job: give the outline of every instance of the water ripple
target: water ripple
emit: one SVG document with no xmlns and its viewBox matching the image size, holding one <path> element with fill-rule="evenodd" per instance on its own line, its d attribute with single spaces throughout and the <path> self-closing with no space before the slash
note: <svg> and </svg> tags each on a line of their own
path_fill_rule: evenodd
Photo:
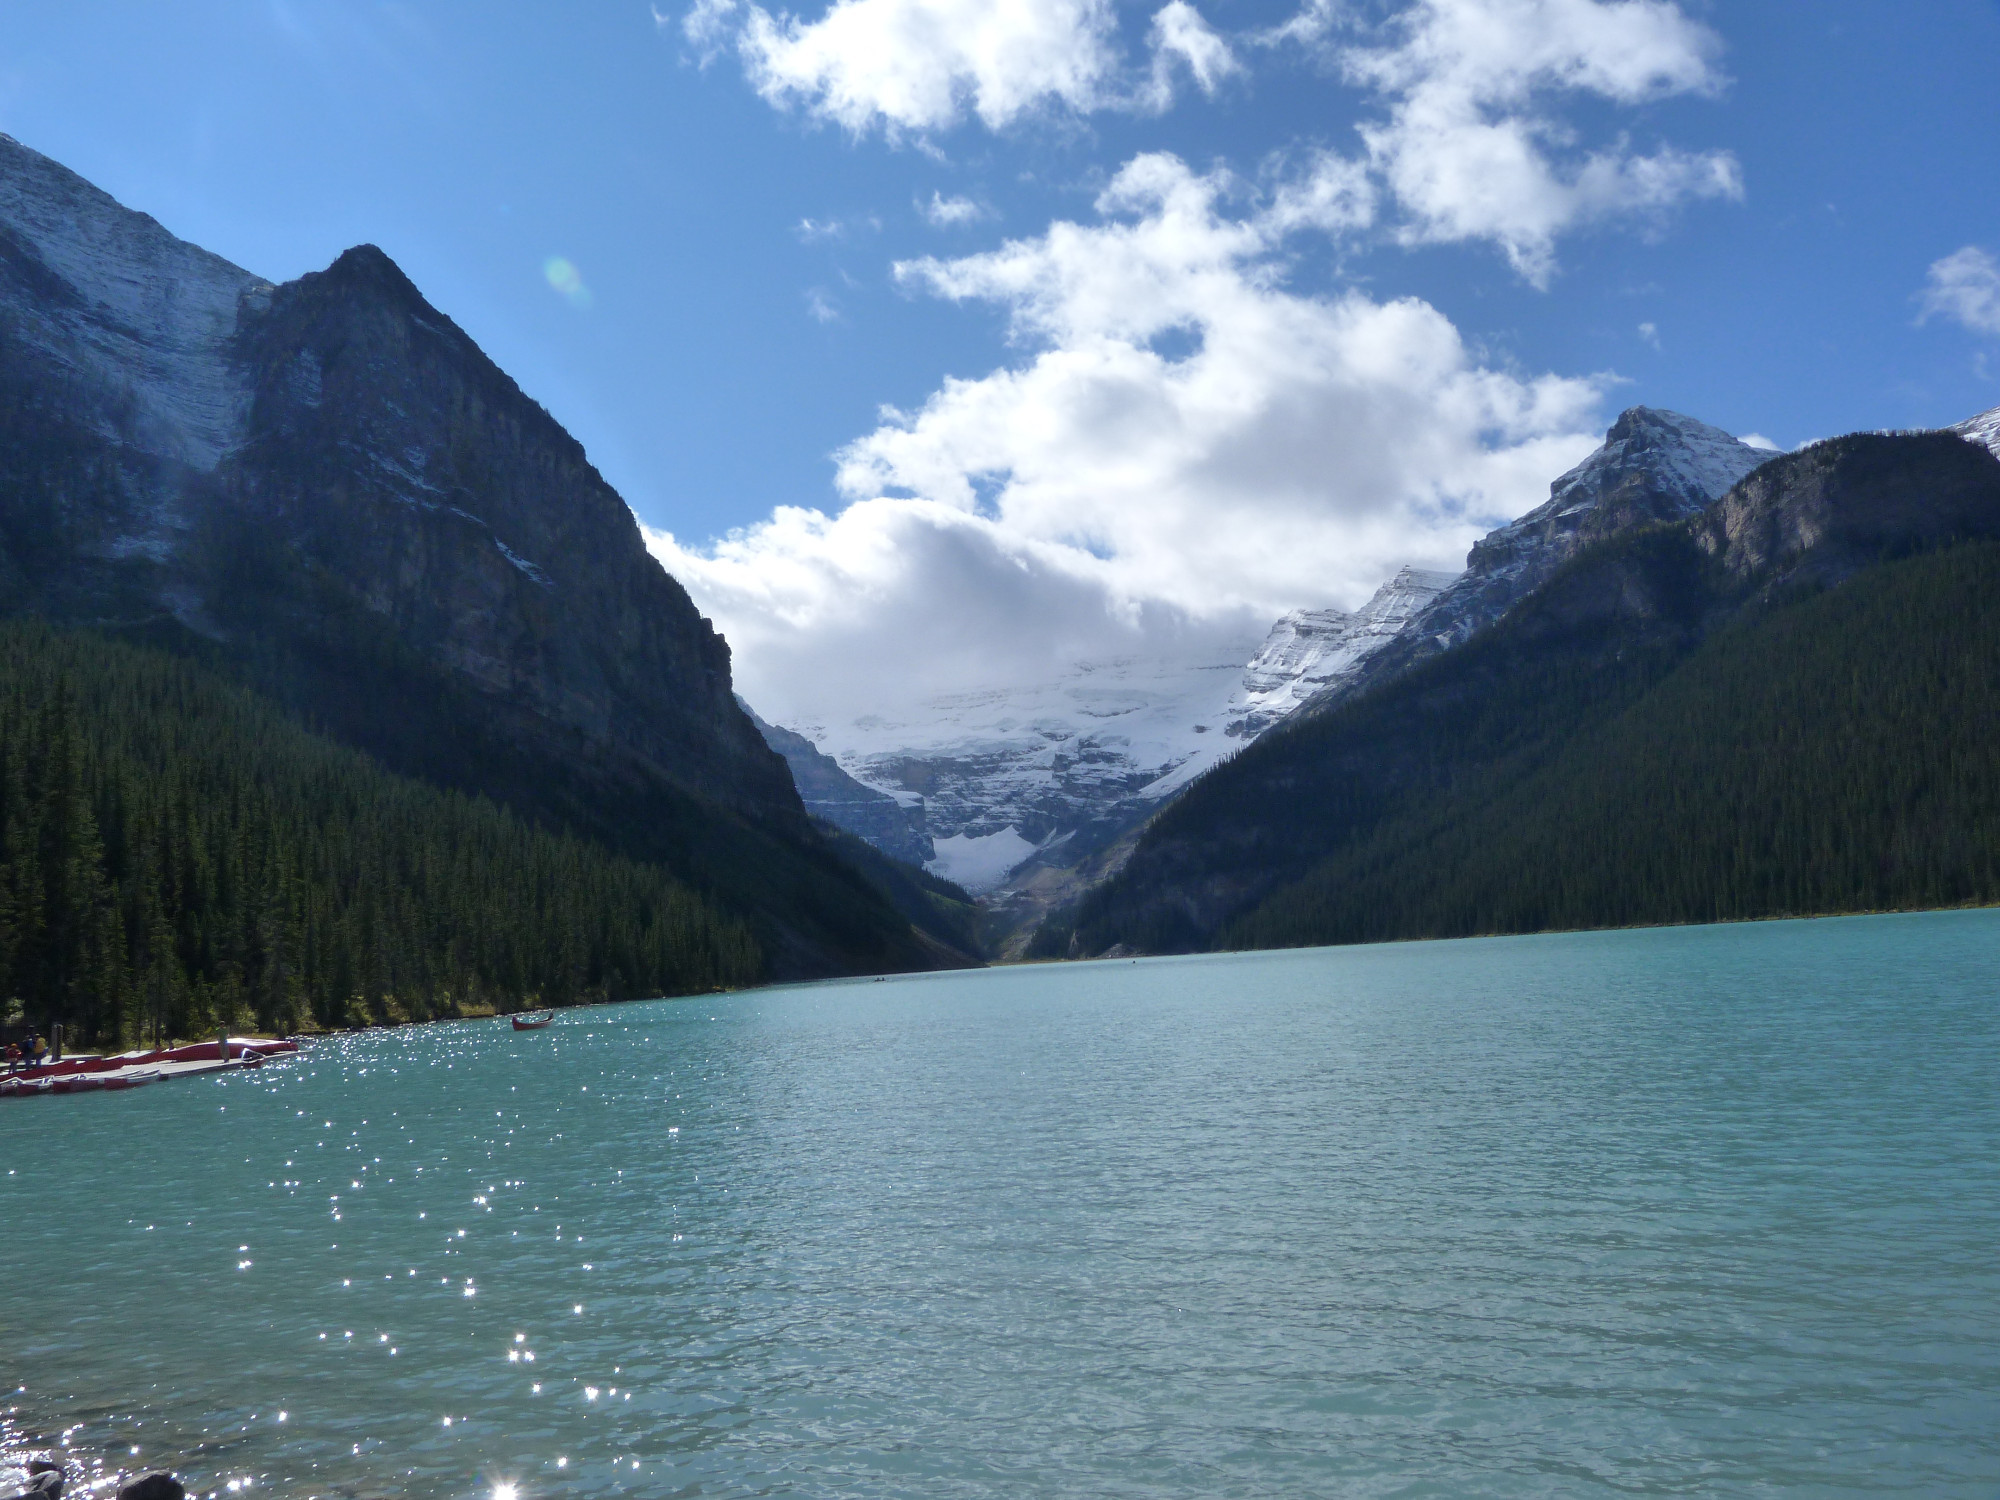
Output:
<svg viewBox="0 0 2000 1500">
<path fill-rule="evenodd" d="M 1051 968 L 828 985 L 568 1013 L 540 1034 L 471 1022 L 335 1038 L 265 1070 L 137 1092 L 0 1105 L 8 1151 L 0 1327 L 17 1391 L 0 1437 L 10 1454 L 64 1449 L 99 1475 L 163 1462 L 214 1490 L 287 1495 L 701 1494 L 707 1496 L 1866 1494 L 1991 1495 L 2000 1481 L 1999 915 L 1963 913 Z"/>
</svg>

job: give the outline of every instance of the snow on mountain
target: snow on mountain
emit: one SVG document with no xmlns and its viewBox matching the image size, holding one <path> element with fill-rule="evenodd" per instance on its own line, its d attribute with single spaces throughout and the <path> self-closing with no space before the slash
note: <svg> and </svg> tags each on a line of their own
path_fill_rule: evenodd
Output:
<svg viewBox="0 0 2000 1500">
<path fill-rule="evenodd" d="M 1618 417 L 1601 448 L 1552 483 L 1550 500 L 1515 521 L 1488 534 L 1470 550 L 1466 573 L 1425 611 L 1419 628 L 1457 643 L 1496 618 L 1587 544 L 1639 524 L 1678 521 L 1707 507 L 1774 454 L 1743 443 L 1725 431 L 1672 411 L 1632 407 Z"/>
<path fill-rule="evenodd" d="M 1678 519 L 1705 507 L 1772 455 L 1678 413 L 1635 407 L 1620 415 L 1600 450 L 1552 483 L 1550 501 L 1474 545 L 1462 576 L 1404 568 L 1357 611 L 1299 610 L 1279 619 L 1261 642 L 1223 640 L 1165 657 L 1081 663 L 1050 682 L 945 695 L 904 713 L 864 715 L 848 722 L 792 725 L 858 781 L 910 803 L 921 800 L 935 855 L 928 867 L 979 894 L 1003 893 L 1041 870 L 1073 866 L 1098 852 L 1213 765 L 1299 711 L 1459 642 L 1498 617 L 1588 543 L 1632 526 Z"/>
<path fill-rule="evenodd" d="M 1281 618 L 1249 663 L 1226 712 L 1225 734 L 1248 741 L 1316 696 L 1327 684 L 1351 671 L 1355 664 L 1401 632 L 1411 617 L 1433 601 L 1459 575 L 1404 567 L 1365 604 L 1350 615 L 1336 610 L 1296 611 Z"/>
<path fill-rule="evenodd" d="M 1675 412 L 1634 406 L 1618 416 L 1601 448 L 1552 483 L 1550 499 L 1517 520 L 1488 534 L 1471 548 L 1466 572 L 1415 613 L 1401 633 L 1321 689 L 1314 706 L 1325 706 L 1409 669 L 1420 661 L 1457 646 L 1497 620 L 1588 545 L 1639 526 L 1677 521 L 1706 508 L 1775 454 L 1747 445 L 1720 429 Z"/>
<path fill-rule="evenodd" d="M 993 893 L 1026 865 L 1067 864 L 1095 853 L 1200 774 L 1283 719 L 1392 638 L 1454 575 L 1405 568 L 1358 611 L 1304 610 L 1284 616 L 1261 641 L 1230 637 L 1185 648 L 1177 654 L 1079 663 L 1050 682 L 945 695 L 904 713 L 863 715 L 851 721 L 794 726 L 854 779 L 907 803 L 919 803 L 934 853 L 927 867 L 979 894 Z M 825 814 L 846 826 L 841 810 L 830 806 Z"/>
<path fill-rule="evenodd" d="M 2000 407 L 1996 407 L 1952 426 L 1948 429 L 1983 445 L 2000 457 Z"/>
<path fill-rule="evenodd" d="M 114 382 L 132 405 L 132 434 L 156 453 L 208 472 L 242 439 L 248 417 L 249 389 L 223 347 L 236 331 L 242 302 L 267 303 L 271 284 L 205 250 L 180 240 L 148 216 L 131 211 L 75 173 L 0 134 L 0 223 L 57 279 L 15 309 L 37 344 Z"/>
<path fill-rule="evenodd" d="M 860 782 L 910 803 L 921 801 L 935 854 L 928 868 L 977 892 L 992 890 L 1014 868 L 1038 851 L 1093 842 L 1130 822 L 1119 810 L 1160 776 L 1222 743 L 1223 712 L 1257 642 L 1227 637 L 1189 646 L 1177 654 L 1080 662 L 1048 682 L 943 695 L 900 712 L 865 714 L 851 720 L 791 725 Z"/>
</svg>

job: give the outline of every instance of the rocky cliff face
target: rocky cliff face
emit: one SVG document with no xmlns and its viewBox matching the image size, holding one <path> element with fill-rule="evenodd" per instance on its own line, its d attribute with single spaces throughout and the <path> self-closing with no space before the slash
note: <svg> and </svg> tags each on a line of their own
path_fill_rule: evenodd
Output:
<svg viewBox="0 0 2000 1500">
<path fill-rule="evenodd" d="M 1550 500 L 1517 520 L 1488 534 L 1470 549 L 1466 572 L 1411 618 L 1395 640 L 1329 682 L 1312 706 L 1319 709 L 1394 677 L 1485 630 L 1591 543 L 1647 525 L 1678 522 L 1701 511 L 1775 454 L 1742 443 L 1728 433 L 1682 414 L 1639 406 L 1620 414 L 1599 450 L 1551 484 Z"/>
<path fill-rule="evenodd" d="M 1459 575 L 1404 567 L 1363 606 L 1350 614 L 1336 610 L 1296 611 L 1281 618 L 1249 664 L 1225 715 L 1224 734 L 1246 743 L 1351 674 L 1365 660 L 1402 633 L 1413 617 L 1430 605 Z"/>
<path fill-rule="evenodd" d="M 689 789 L 757 818 L 803 821 L 783 767 L 732 700 L 727 646 L 644 550 L 634 518 L 569 436 L 371 246 L 348 251 L 326 271 L 277 288 L 171 235 L 47 159 L 0 137 L 0 336 L 8 397 L 8 478 L 0 570 L 10 606 L 126 623 L 165 615 L 214 640 L 341 650 L 352 631 L 326 614 L 358 615 L 418 664 L 608 755 L 630 755 Z"/>
<path fill-rule="evenodd" d="M 397 769 L 495 796 L 529 815 L 574 826 L 763 907 L 798 970 L 880 961 L 901 928 L 820 845 L 785 766 L 732 697 L 728 646 L 645 550 L 635 519 L 570 436 L 372 246 L 348 251 L 326 270 L 277 287 L 176 238 L 48 159 L 0 136 L 0 609 L 145 633 L 212 656 Z"/>
<path fill-rule="evenodd" d="M 2000 457 L 2000 407 L 1996 407 L 1946 429 L 1987 448 Z"/>
<path fill-rule="evenodd" d="M 1732 577 L 1779 589 L 1801 581 L 1830 585 L 1879 560 L 2000 532 L 2000 468 L 1984 445 L 1948 432 L 1900 435 L 1860 434 L 1814 444 L 1752 475 L 1690 523 L 1694 543 Z"/>
<path fill-rule="evenodd" d="M 910 795 L 904 801 L 850 777 L 832 757 L 826 755 L 802 735 L 767 723 L 745 704 L 747 712 L 769 746 L 785 759 L 808 812 L 856 835 L 884 853 L 922 868 L 936 858 L 922 800 Z"/>
</svg>

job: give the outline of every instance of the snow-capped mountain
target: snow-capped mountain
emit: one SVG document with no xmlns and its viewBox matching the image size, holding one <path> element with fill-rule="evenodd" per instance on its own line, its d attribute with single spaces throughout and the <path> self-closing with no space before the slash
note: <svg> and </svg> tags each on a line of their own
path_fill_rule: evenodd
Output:
<svg viewBox="0 0 2000 1500">
<path fill-rule="evenodd" d="M 1590 542 L 1637 525 L 1681 520 L 1708 506 L 1775 453 L 1746 445 L 1727 432 L 1678 413 L 1635 406 L 1618 417 L 1601 448 L 1552 483 L 1550 500 L 1475 544 L 1468 556 L 1466 573 L 1425 612 L 1423 630 L 1448 636 L 1454 644 L 1488 624 Z"/>
<path fill-rule="evenodd" d="M 1517 520 L 1488 534 L 1470 549 L 1467 571 L 1415 614 L 1398 636 L 1331 681 L 1312 704 L 1321 708 L 1402 673 L 1419 662 L 1458 645 L 1491 624 L 1589 544 L 1640 526 L 1678 521 L 1706 508 L 1776 453 L 1744 443 L 1720 429 L 1678 413 L 1639 406 L 1621 413 L 1598 450 L 1552 483 L 1550 499 Z"/>
<path fill-rule="evenodd" d="M 1335 610 L 1296 611 L 1280 619 L 1248 665 L 1226 712 L 1225 735 L 1249 741 L 1302 706 L 1403 630 L 1413 616 L 1437 598 L 1459 575 L 1404 567 L 1365 604 L 1351 614 Z"/>
<path fill-rule="evenodd" d="M 909 805 L 920 803 L 934 854 L 928 868 L 977 892 L 992 891 L 1017 866 L 1039 851 L 1092 848 L 1132 821 L 1122 808 L 1161 776 L 1199 757 L 1207 765 L 1229 746 L 1221 732 L 1227 704 L 1256 645 L 1254 638 L 1225 639 L 1191 644 L 1177 654 L 1079 662 L 1052 681 L 943 695 L 900 713 L 865 714 L 850 720 L 792 726 L 859 781 Z"/>
<path fill-rule="evenodd" d="M 2000 406 L 1951 426 L 1949 430 L 1982 444 L 2000 456 Z"/>
<path fill-rule="evenodd" d="M 869 714 L 844 722 L 793 726 L 850 776 L 916 812 L 933 851 L 927 867 L 981 894 L 995 893 L 1028 870 L 1070 866 L 1097 853 L 1194 778 L 1283 719 L 1388 641 L 1455 576 L 1405 568 L 1354 613 L 1328 609 L 1291 612 L 1262 639 L 1229 637 L 1189 644 L 1174 654 L 1081 662 L 1049 682 L 942 696 L 900 715 Z M 820 806 L 802 781 L 809 808 L 874 840 L 875 834 L 850 822 L 852 798 Z"/>
<path fill-rule="evenodd" d="M 1548 502 L 1476 543 L 1462 576 L 1404 568 L 1357 611 L 1299 610 L 1275 622 L 1261 643 L 1219 640 L 1174 657 L 1083 663 L 1049 683 L 948 695 L 900 715 L 867 715 L 849 722 L 793 725 L 852 777 L 921 810 L 934 852 L 929 868 L 1000 902 L 1096 857 L 1198 775 L 1293 715 L 1452 647 L 1494 620 L 1590 542 L 1636 525 L 1681 519 L 1711 503 L 1773 454 L 1681 414 L 1635 406 L 1620 416 L 1600 449 L 1553 483 Z"/>
</svg>

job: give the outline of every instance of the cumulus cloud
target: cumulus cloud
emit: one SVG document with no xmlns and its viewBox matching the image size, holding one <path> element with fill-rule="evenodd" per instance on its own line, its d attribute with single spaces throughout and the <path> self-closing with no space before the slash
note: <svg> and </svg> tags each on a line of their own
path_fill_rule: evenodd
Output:
<svg viewBox="0 0 2000 1500">
<path fill-rule="evenodd" d="M 861 135 L 875 129 L 921 137 L 953 126 L 969 115 L 996 131 L 1040 110 L 1087 114 L 1100 109 L 1164 109 L 1173 101 L 1175 73 L 1183 69 L 1206 94 L 1241 67 L 1229 44 L 1187 0 L 1171 0 L 1151 18 L 1151 75 L 1135 78 L 1118 41 L 1116 12 L 1110 0 L 840 0 L 812 21 L 738 0 L 698 0 L 682 19 L 682 31 L 705 64 L 730 47 L 739 53 L 754 87 L 774 106 L 792 107 Z"/>
<path fill-rule="evenodd" d="M 1361 130 L 1364 169 L 1398 207 L 1391 229 L 1403 243 L 1487 242 L 1537 287 L 1551 282 L 1558 238 L 1574 229 L 1617 219 L 1654 220 L 1689 200 L 1741 198 L 1741 166 L 1728 151 L 1687 151 L 1669 144 L 1642 152 L 1623 137 L 1587 147 L 1555 106 L 1579 95 L 1626 106 L 1721 91 L 1720 39 L 1670 0 L 1415 0 L 1373 28 L 1337 0 L 1310 0 L 1288 23 L 1237 39 L 1250 46 L 1298 45 L 1319 53 L 1382 108 Z M 733 45 L 764 98 L 862 133 L 875 129 L 922 138 L 973 116 L 996 131 L 1037 110 L 1165 109 L 1183 74 L 1207 95 L 1247 69 L 1237 49 L 1186 0 L 1169 0 L 1150 20 L 1150 74 L 1136 74 L 1121 53 L 1111 0 L 838 0 L 816 21 L 771 12 L 743 0 L 697 0 L 681 27 L 705 59 Z"/>
<path fill-rule="evenodd" d="M 920 132 L 942 130 L 970 111 L 992 130 L 1050 104 L 1085 112 L 1097 107 L 1117 66 L 1113 12 L 1107 0 L 1014 0 L 996 5 L 987 0 L 838 0 L 819 20 L 808 22 L 749 4 L 738 21 L 733 7 L 719 21 L 714 0 L 701 0 L 684 23 L 690 40 L 701 47 L 730 26 L 755 88 L 773 104 L 796 106 L 858 134 L 874 128 Z"/>
<path fill-rule="evenodd" d="M 1716 65 L 1719 39 L 1666 0 L 1419 0 L 1390 23 L 1383 43 L 1341 46 L 1337 57 L 1346 77 L 1376 92 L 1388 104 L 1388 117 L 1362 128 L 1371 164 L 1404 211 L 1399 237 L 1411 243 L 1489 240 L 1533 284 L 1546 286 L 1555 268 L 1554 245 L 1560 234 L 1582 225 L 1620 216 L 1657 214 L 1689 199 L 1741 197 L 1741 168 L 1728 152 L 1689 153 L 1670 146 L 1639 155 L 1626 142 L 1579 153 L 1573 131 L 1544 108 L 1557 95 L 1583 93 L 1628 106 L 1682 94 L 1714 94 L 1724 83 Z M 1315 36 L 1336 25 L 1335 13 L 1323 7 L 1305 11 L 1305 33 Z"/>
<path fill-rule="evenodd" d="M 980 221 L 988 216 L 984 208 L 972 199 L 962 196 L 945 197 L 934 190 L 928 201 L 919 200 L 918 206 L 925 219 L 934 227 L 953 228 L 969 225 Z"/>
<path fill-rule="evenodd" d="M 1920 322 L 1935 316 L 1945 317 L 1979 333 L 2000 335 L 2000 265 L 1991 254 L 1979 247 L 1969 245 L 1933 263 L 1928 269 L 1928 284 L 1920 296 L 1921 307 Z"/>
<path fill-rule="evenodd" d="M 902 263 L 896 273 L 909 288 L 1004 308 L 1023 357 L 982 377 L 949 380 L 917 411 L 894 411 L 838 455 L 837 483 L 848 503 L 835 514 L 794 506 L 706 548 L 652 532 L 652 547 L 734 642 L 744 692 L 764 710 L 800 723 L 860 702 L 916 701 L 940 688 L 1034 680 L 1091 654 L 1166 649 L 1306 605 L 1357 604 L 1402 563 L 1456 568 L 1478 534 L 1540 501 L 1550 480 L 1594 446 L 1599 381 L 1512 373 L 1483 364 L 1441 312 L 1414 297 L 1379 302 L 1358 291 L 1309 296 L 1285 282 L 1283 240 L 1316 219 L 1363 216 L 1334 158 L 1257 189 L 1156 153 L 1129 162 L 1099 198 L 1094 222 L 1062 224 L 980 255 Z"/>
</svg>

